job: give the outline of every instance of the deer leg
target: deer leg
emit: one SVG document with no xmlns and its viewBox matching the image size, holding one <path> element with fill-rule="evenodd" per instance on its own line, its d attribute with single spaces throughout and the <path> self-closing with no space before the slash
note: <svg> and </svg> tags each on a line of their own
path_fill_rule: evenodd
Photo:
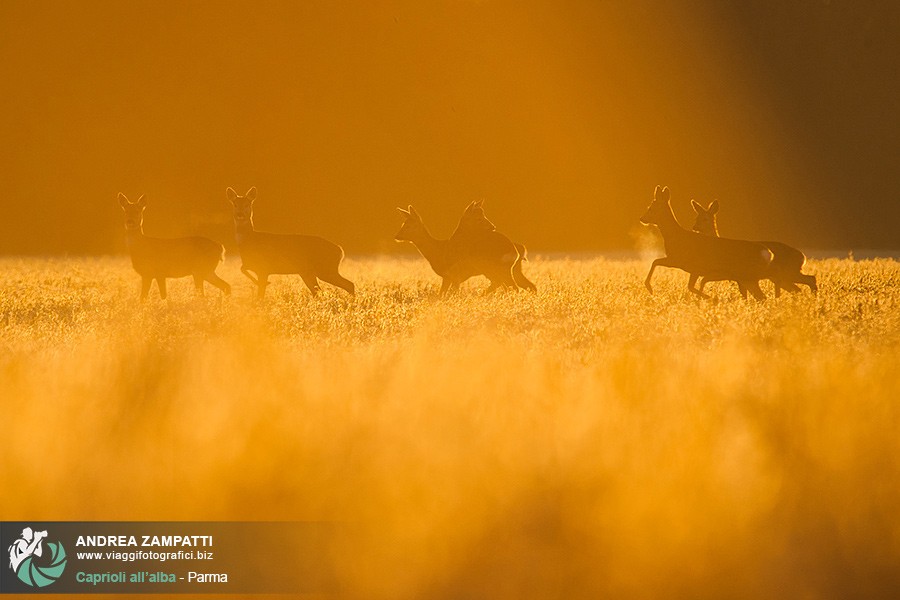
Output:
<svg viewBox="0 0 900 600">
<path fill-rule="evenodd" d="M 268 285 L 268 274 L 258 274 L 257 285 L 257 297 L 260 299 L 264 298 L 266 289 Z"/>
<path fill-rule="evenodd" d="M 453 286 L 452 282 L 448 277 L 443 278 L 441 288 L 439 294 L 440 297 L 446 297 L 450 293 Z"/>
<path fill-rule="evenodd" d="M 746 288 L 753 296 L 756 300 L 760 301 L 764 301 L 766 298 L 765 294 L 762 291 L 759 286 L 759 281 L 748 281 L 743 283 Z"/>
<path fill-rule="evenodd" d="M 808 286 L 812 293 L 815 295 L 817 294 L 817 284 L 816 277 L 812 275 L 806 275 L 800 272 L 795 280 L 795 283 L 800 283 Z"/>
<path fill-rule="evenodd" d="M 772 280 L 776 287 L 776 298 L 779 297 L 779 288 L 791 293 L 799 293 L 801 289 L 794 284 L 799 281 L 799 278 L 803 276 L 802 273 L 797 272 L 796 274 L 786 273 Z"/>
<path fill-rule="evenodd" d="M 222 290 L 225 295 L 230 295 L 231 291 L 231 286 L 225 281 L 218 276 L 215 272 L 210 272 L 204 279 L 214 286 Z"/>
<path fill-rule="evenodd" d="M 503 270 L 501 279 L 500 284 L 504 287 L 511 287 L 513 290 L 518 288 L 513 272 L 515 266 L 515 262 L 508 268 Z"/>
<path fill-rule="evenodd" d="M 501 288 L 506 286 L 499 281 L 492 280 L 490 285 L 485 292 L 486 294 L 490 294 L 495 292 Z"/>
<path fill-rule="evenodd" d="M 705 283 L 705 278 L 701 285 L 701 289 L 696 289 L 695 285 L 697 280 L 699 276 L 698 274 L 691 273 L 689 279 L 688 286 L 688 290 L 693 293 L 704 299 L 708 299 L 711 298 L 702 291 L 702 287 Z"/>
<path fill-rule="evenodd" d="M 768 278 L 773 284 L 774 288 L 774 295 L 775 299 L 780 298 L 783 289 L 790 291 L 789 287 L 793 287 L 796 292 L 798 288 L 792 284 L 783 279 L 779 274 L 773 274 L 775 275 Z"/>
<path fill-rule="evenodd" d="M 647 276 L 646 276 L 644 284 L 649 293 L 651 294 L 653 293 L 651 283 L 652 276 L 655 269 L 660 259 L 657 259 L 652 263 L 649 271 Z"/>
<path fill-rule="evenodd" d="M 259 274 L 259 276 L 254 276 L 250 269 L 243 265 L 241 267 L 241 272 L 257 286 L 257 298 L 263 298 L 265 294 L 265 289 L 268 284 L 267 278 L 269 274 Z"/>
<path fill-rule="evenodd" d="M 788 279 L 771 279 L 775 287 L 775 297 L 779 299 L 782 290 L 792 293 L 798 293 L 801 289 Z"/>
<path fill-rule="evenodd" d="M 166 281 L 165 277 L 157 277 L 156 279 L 158 286 L 160 294 L 161 299 L 165 300 L 167 298 Z"/>
<path fill-rule="evenodd" d="M 492 293 L 501 288 L 506 288 L 511 287 L 516 290 L 518 287 L 512 274 L 512 265 L 508 266 L 504 265 L 485 273 L 491 284 L 485 293 Z"/>
<path fill-rule="evenodd" d="M 520 257 L 513 266 L 512 274 L 515 282 L 519 288 L 523 288 L 533 292 L 537 291 L 535 284 L 525 277 L 522 270 L 522 263 L 525 259 Z"/>
<path fill-rule="evenodd" d="M 300 275 L 306 285 L 311 292 L 314 297 L 319 293 L 320 289 L 316 276 L 312 274 L 306 273 L 300 273 Z"/>
<path fill-rule="evenodd" d="M 331 272 L 319 275 L 319 279 L 326 282 L 341 288 L 348 292 L 351 296 L 355 294 L 355 284 L 341 275 L 336 268 Z"/>
<path fill-rule="evenodd" d="M 668 257 L 662 257 L 653 261 L 651 265 L 650 269 L 644 283 L 649 293 L 653 293 L 651 285 L 651 280 L 653 273 L 657 266 L 672 266 L 667 261 Z"/>
<path fill-rule="evenodd" d="M 259 281 L 248 268 L 242 265 L 241 272 L 252 281 L 255 285 L 259 286 Z"/>
<path fill-rule="evenodd" d="M 337 273 L 338 280 L 333 282 L 334 284 L 348 292 L 351 296 L 355 296 L 355 285 L 353 282 Z"/>
<path fill-rule="evenodd" d="M 141 301 L 146 301 L 148 296 L 149 292 L 153 279 L 149 277 L 144 276 L 142 279 L 140 297 Z"/>
<path fill-rule="evenodd" d="M 743 281 L 734 280 L 738 288 L 740 294 L 742 298 L 746 300 L 748 296 L 748 293 L 746 285 Z"/>
<path fill-rule="evenodd" d="M 195 287 L 195 291 L 197 295 L 202 296 L 204 295 L 203 282 L 204 281 L 203 276 L 198 274 L 194 274 L 193 277 Z"/>
</svg>

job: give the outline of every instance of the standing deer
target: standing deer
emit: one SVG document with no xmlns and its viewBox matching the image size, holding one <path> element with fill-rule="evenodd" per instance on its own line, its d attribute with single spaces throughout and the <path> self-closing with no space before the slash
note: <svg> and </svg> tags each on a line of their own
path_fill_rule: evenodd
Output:
<svg viewBox="0 0 900 600">
<path fill-rule="evenodd" d="M 468 241 L 464 244 L 434 238 L 427 229 L 417 211 L 410 204 L 407 209 L 397 209 L 405 218 L 404 222 L 395 237 L 396 242 L 407 241 L 413 243 L 435 272 L 443 279 L 440 294 L 444 296 L 457 289 L 461 283 L 476 275 L 484 275 L 492 282 L 487 291 L 493 291 L 501 287 L 517 287 L 512 271 L 513 267 L 520 258 L 515 246 L 505 235 L 492 231 L 485 231 L 475 240 Z"/>
<path fill-rule="evenodd" d="M 118 200 L 125 214 L 126 239 L 133 267 L 142 276 L 141 299 L 146 300 L 153 280 L 156 279 L 161 299 L 167 298 L 166 278 L 176 278 L 192 275 L 198 293 L 203 295 L 203 282 L 206 281 L 223 291 L 226 295 L 230 294 L 231 286 L 215 273 L 218 264 L 224 260 L 224 246 L 207 238 L 197 236 L 171 239 L 154 238 L 145 236 L 143 232 L 143 213 L 147 206 L 143 194 L 136 203 L 131 203 L 123 193 L 119 193 Z"/>
<path fill-rule="evenodd" d="M 775 286 L 775 298 L 780 297 L 782 289 L 793 293 L 801 291 L 796 284 L 800 283 L 809 287 L 813 294 L 817 294 L 817 284 L 815 276 L 803 274 L 802 269 L 806 262 L 806 257 L 800 250 L 779 242 L 762 241 L 773 253 L 773 259 L 769 269 L 769 278 Z M 706 208 L 693 199 L 691 203 L 696 215 L 693 231 L 710 236 L 719 237 L 717 225 L 717 215 L 719 208 L 719 203 L 716 199 Z M 707 280 L 703 278 L 700 282 L 700 290 L 702 291 Z"/>
<path fill-rule="evenodd" d="M 471 202 L 464 211 L 453 234 L 450 239 L 451 245 L 463 249 L 477 246 L 478 241 L 487 233 L 496 231 L 496 226 L 486 217 L 483 207 L 483 200 Z M 513 266 L 512 273 L 515 282 L 518 287 L 526 289 L 532 292 L 536 292 L 536 285 L 526 278 L 522 270 L 522 263 L 528 260 L 526 247 L 522 244 L 514 243 L 515 248 L 519 256 Z"/>
<path fill-rule="evenodd" d="M 688 289 L 702 298 L 710 298 L 695 286 L 697 278 L 701 276 L 711 280 L 733 280 L 738 282 L 758 300 L 764 300 L 765 296 L 759 288 L 759 281 L 768 277 L 768 271 L 773 255 L 765 245 L 755 242 L 706 236 L 684 229 L 677 221 L 670 205 L 670 193 L 668 188 L 657 186 L 651 204 L 639 221 L 645 224 L 658 226 L 664 240 L 666 256 L 653 261 L 644 284 L 652 294 L 651 279 L 656 266 L 678 267 L 690 274 Z"/>
<path fill-rule="evenodd" d="M 339 273 L 339 267 L 344 257 L 344 251 L 340 246 L 317 236 L 290 234 L 279 234 L 256 231 L 253 222 L 253 205 L 257 197 L 257 188 L 252 186 L 244 196 L 238 195 L 230 186 L 226 191 L 226 197 L 233 207 L 236 238 L 242 261 L 241 271 L 256 285 L 259 299 L 264 297 L 269 275 L 276 274 L 299 274 L 313 295 L 317 295 L 320 290 L 318 281 L 322 280 L 345 290 L 351 295 L 355 294 L 355 285 Z"/>
</svg>

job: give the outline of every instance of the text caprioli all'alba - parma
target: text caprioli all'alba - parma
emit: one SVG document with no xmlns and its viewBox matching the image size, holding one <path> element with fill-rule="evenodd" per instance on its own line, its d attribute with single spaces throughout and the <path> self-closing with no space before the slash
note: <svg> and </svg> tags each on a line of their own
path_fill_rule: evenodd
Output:
<svg viewBox="0 0 900 600">
<path fill-rule="evenodd" d="M 213 537 L 209 535 L 144 535 L 138 536 L 130 535 L 96 535 L 84 536 L 78 535 L 75 546 L 95 547 L 213 547 Z"/>
</svg>

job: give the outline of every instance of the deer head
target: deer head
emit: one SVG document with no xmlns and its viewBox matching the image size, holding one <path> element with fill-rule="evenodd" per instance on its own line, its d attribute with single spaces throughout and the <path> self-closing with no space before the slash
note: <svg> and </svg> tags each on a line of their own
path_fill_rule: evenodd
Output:
<svg viewBox="0 0 900 600">
<path fill-rule="evenodd" d="M 717 222 L 716 215 L 719 209 L 719 203 L 715 199 L 707 209 L 693 199 L 691 204 L 696 214 L 695 222 L 692 229 L 696 232 L 706 235 L 714 236 L 718 237 Z"/>
<path fill-rule="evenodd" d="M 490 220 L 486 218 L 483 207 L 484 199 L 477 201 L 472 201 L 465 209 L 461 217 L 456 230 L 458 232 L 485 231 L 493 231 L 497 228 Z"/>
<path fill-rule="evenodd" d="M 126 231 L 136 232 L 142 230 L 143 217 L 143 213 L 146 208 L 146 201 L 142 194 L 136 203 L 131 203 L 123 193 L 118 193 L 118 199 L 119 203 L 125 214 L 125 225 Z"/>
<path fill-rule="evenodd" d="M 233 213 L 234 221 L 236 226 L 252 225 L 252 219 L 253 205 L 257 196 L 257 190 L 255 186 L 250 188 L 244 196 L 238 195 L 233 188 L 228 187 L 226 191 L 226 197 L 233 207 Z"/>
<path fill-rule="evenodd" d="M 400 229 L 395 236 L 395 241 L 413 241 L 418 239 L 427 234 L 427 232 L 420 216 L 411 204 L 407 209 L 399 208 L 396 209 L 404 216 L 404 221 Z"/>
<path fill-rule="evenodd" d="M 668 217 L 673 215 L 670 205 L 670 192 L 668 188 L 657 185 L 654 192 L 654 196 L 652 201 L 644 215 L 640 218 L 640 222 L 647 225 L 658 225 L 667 220 Z"/>
</svg>

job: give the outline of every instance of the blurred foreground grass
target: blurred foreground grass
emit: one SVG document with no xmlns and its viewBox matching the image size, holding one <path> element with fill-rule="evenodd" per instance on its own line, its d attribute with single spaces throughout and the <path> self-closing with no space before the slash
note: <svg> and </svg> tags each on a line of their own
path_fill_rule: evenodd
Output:
<svg viewBox="0 0 900 600">
<path fill-rule="evenodd" d="M 645 262 L 536 260 L 525 266 L 540 292 L 481 296 L 484 282 L 474 280 L 456 298 L 437 300 L 438 281 L 422 260 L 348 260 L 343 270 L 360 291 L 354 300 L 333 288 L 314 300 L 298 278 L 277 277 L 261 303 L 231 261 L 220 272 L 236 289 L 228 300 L 211 288 L 198 300 L 189 279 L 170 281 L 170 301 L 138 302 L 138 279 L 125 259 L 1 259 L 0 264 L 0 399 L 5 423 L 0 465 L 0 520 L 345 520 L 357 526 L 352 546 L 336 550 L 340 579 L 349 598 L 867 598 L 900 597 L 900 262 L 816 260 L 806 269 L 819 276 L 820 296 L 803 293 L 761 303 L 741 301 L 733 283 L 712 285 L 717 303 L 685 298 L 685 273 L 658 270 L 654 297 L 642 287 Z"/>
</svg>

